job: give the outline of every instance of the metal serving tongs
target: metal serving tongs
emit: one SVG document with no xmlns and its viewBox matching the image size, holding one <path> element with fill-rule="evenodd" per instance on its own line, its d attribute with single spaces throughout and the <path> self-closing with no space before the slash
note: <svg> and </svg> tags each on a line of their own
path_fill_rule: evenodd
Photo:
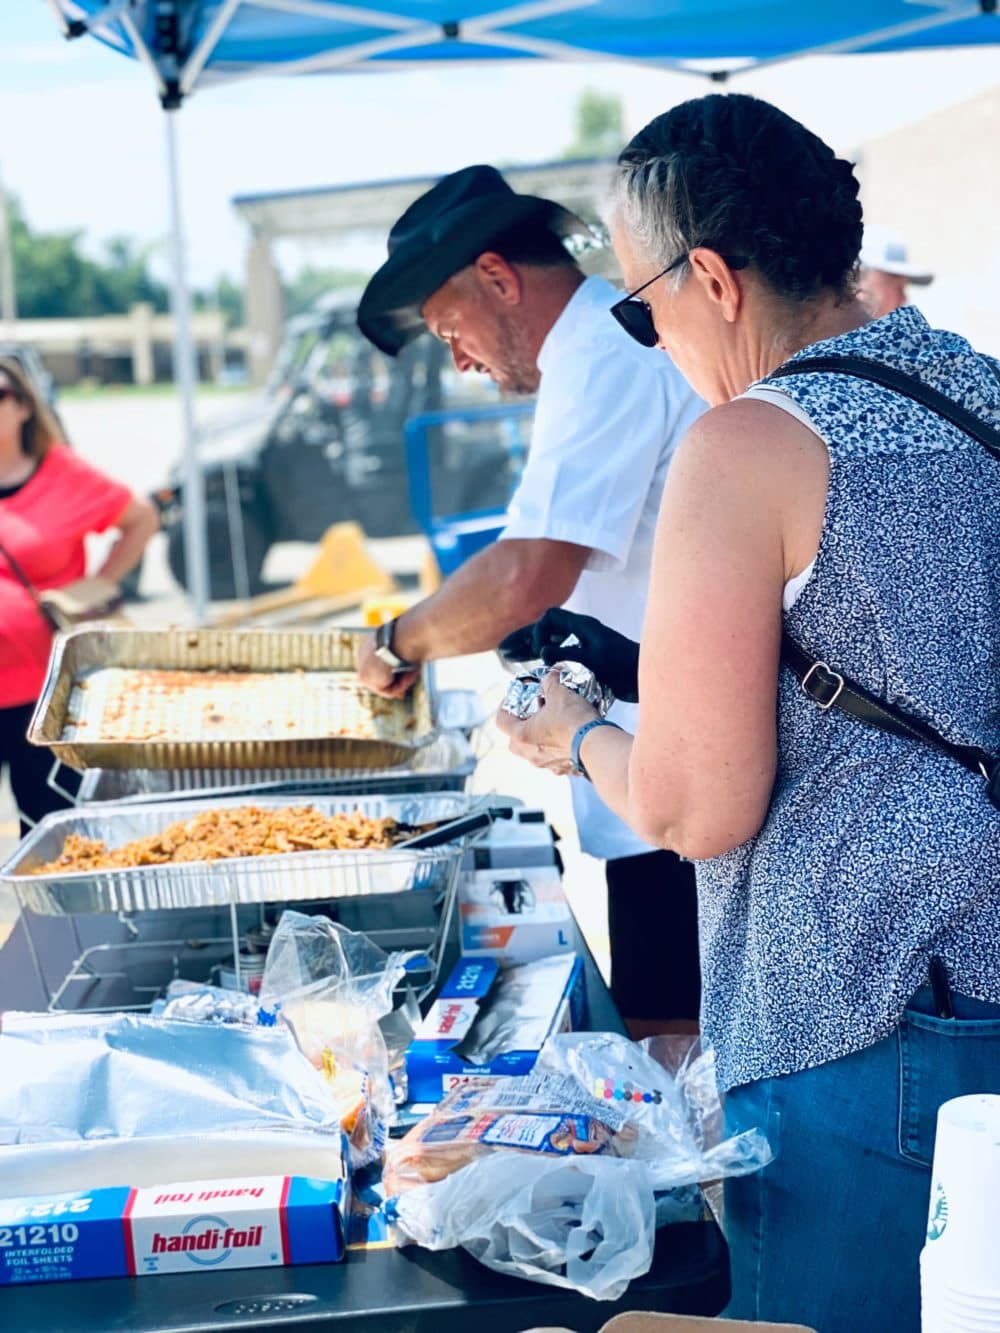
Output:
<svg viewBox="0 0 1000 1333">
<path fill-rule="evenodd" d="M 400 849 L 415 850 L 431 848 L 447 844 L 490 826 L 496 819 L 512 818 L 514 811 L 512 806 L 485 802 L 477 808 L 473 808 L 461 816 L 446 820 L 439 820 L 421 824 L 396 823 L 397 830 L 406 834 L 404 839 L 393 844 L 393 850 Z"/>
</svg>

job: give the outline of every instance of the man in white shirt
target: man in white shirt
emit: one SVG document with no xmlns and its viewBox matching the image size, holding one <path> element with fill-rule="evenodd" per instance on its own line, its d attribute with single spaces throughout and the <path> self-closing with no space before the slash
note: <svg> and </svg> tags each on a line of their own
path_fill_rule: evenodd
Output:
<svg viewBox="0 0 1000 1333">
<path fill-rule="evenodd" d="M 640 347 L 608 313 L 621 294 L 602 278 L 585 278 L 560 238 L 590 232 L 584 222 L 551 201 L 515 193 L 492 167 L 474 166 L 445 177 L 408 209 L 389 234 L 389 258 L 365 289 L 357 319 L 366 337 L 392 356 L 426 328 L 449 344 L 457 370 L 489 374 L 504 391 L 538 394 L 530 453 L 500 541 L 466 561 L 435 593 L 377 632 L 359 654 L 360 679 L 376 692 L 397 696 L 410 686 L 415 668 L 425 661 L 495 648 L 505 637 L 557 605 L 589 615 L 634 640 L 641 635 L 656 518 L 670 456 L 681 437 L 704 408 L 662 351 Z M 699 983 L 693 867 L 668 852 L 652 851 L 606 808 L 584 777 L 573 778 L 573 800 L 583 850 L 607 861 L 613 995 L 635 1033 L 698 1017 Z M 618 703 L 609 716 L 634 731 L 636 706 Z"/>
</svg>

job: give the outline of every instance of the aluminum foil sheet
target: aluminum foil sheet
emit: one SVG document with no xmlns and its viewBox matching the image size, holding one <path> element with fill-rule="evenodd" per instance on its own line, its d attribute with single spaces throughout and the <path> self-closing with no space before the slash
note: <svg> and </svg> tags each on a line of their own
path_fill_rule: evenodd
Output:
<svg viewBox="0 0 1000 1333">
<path fill-rule="evenodd" d="M 151 1011 L 154 1016 L 178 1020 L 219 1024 L 243 1024 L 251 1026 L 273 1026 L 277 1017 L 269 1011 L 263 1011 L 257 996 L 243 991 L 175 979 L 168 986 L 163 999 L 155 1001 Z"/>
<path fill-rule="evenodd" d="M 555 664 L 551 667 L 541 664 L 517 675 L 509 683 L 502 706 L 507 712 L 523 721 L 535 715 L 540 707 L 542 696 L 541 682 L 549 671 L 558 671 L 561 685 L 576 692 L 596 707 L 600 716 L 604 717 L 614 702 L 614 696 L 610 689 L 599 682 L 590 669 L 577 662 L 564 661 Z"/>
<path fill-rule="evenodd" d="M 34 873 L 37 867 L 58 858 L 70 833 L 100 839 L 111 847 L 156 834 L 174 822 L 191 818 L 201 811 L 251 804 L 270 809 L 305 803 L 328 815 L 359 810 L 370 818 L 390 817 L 411 824 L 458 818 L 478 799 L 462 792 L 391 797 L 363 796 L 234 797 L 124 805 L 88 806 L 47 815 L 22 842 L 0 871 L 0 881 L 13 885 L 22 904 L 36 913 L 56 914 L 171 909 L 268 902 L 277 903 L 433 889 L 446 893 L 454 884 L 462 851 L 461 843 L 425 850 L 308 851 L 267 856 L 159 865 L 116 870 Z"/>
<path fill-rule="evenodd" d="M 336 1178 L 341 1154 L 340 1124 L 322 1077 L 303 1056 L 289 1030 L 201 1024 L 122 1014 L 103 1016 L 4 1013 L 0 1037 L 0 1196 L 91 1188 L 107 1185 L 148 1185 L 176 1179 L 263 1173 L 263 1162 L 295 1161 L 295 1171 L 310 1162 L 320 1177 Z"/>
</svg>

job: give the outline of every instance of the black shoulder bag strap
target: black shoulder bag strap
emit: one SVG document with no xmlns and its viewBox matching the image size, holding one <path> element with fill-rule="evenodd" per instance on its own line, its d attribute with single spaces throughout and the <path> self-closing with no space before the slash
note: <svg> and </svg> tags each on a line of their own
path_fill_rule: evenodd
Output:
<svg viewBox="0 0 1000 1333">
<path fill-rule="evenodd" d="M 38 591 L 26 574 L 23 568 L 13 555 L 4 545 L 0 542 L 0 554 L 6 561 L 14 576 L 29 594 L 40 614 L 54 631 L 58 633 L 64 628 L 49 607 L 42 602 Z"/>
<path fill-rule="evenodd" d="M 803 691 L 825 711 L 835 706 L 856 719 L 890 733 L 928 744 L 986 780 L 989 800 L 1000 809 L 1000 759 L 977 747 L 957 745 L 947 740 L 925 722 L 877 698 L 853 680 L 808 653 L 784 630 L 781 657 L 799 680 Z M 953 400 L 907 374 L 867 358 L 848 356 L 826 356 L 801 359 L 785 364 L 770 374 L 768 380 L 810 373 L 838 373 L 872 381 L 901 394 L 934 411 L 983 445 L 996 459 L 1000 460 L 1000 432 Z M 998 374 L 989 362 L 992 373 Z"/>
</svg>

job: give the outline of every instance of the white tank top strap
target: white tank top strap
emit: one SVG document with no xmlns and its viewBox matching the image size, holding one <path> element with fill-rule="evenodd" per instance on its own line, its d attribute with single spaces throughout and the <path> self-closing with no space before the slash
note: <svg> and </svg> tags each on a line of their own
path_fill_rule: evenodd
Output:
<svg viewBox="0 0 1000 1333">
<path fill-rule="evenodd" d="M 813 432 L 820 440 L 824 438 L 806 411 L 795 401 L 779 389 L 761 385 L 751 387 L 741 396 L 764 402 L 786 412 Z M 782 604 L 784 612 L 790 611 L 812 575 L 815 564 L 815 560 L 785 583 L 783 591 Z"/>
</svg>

